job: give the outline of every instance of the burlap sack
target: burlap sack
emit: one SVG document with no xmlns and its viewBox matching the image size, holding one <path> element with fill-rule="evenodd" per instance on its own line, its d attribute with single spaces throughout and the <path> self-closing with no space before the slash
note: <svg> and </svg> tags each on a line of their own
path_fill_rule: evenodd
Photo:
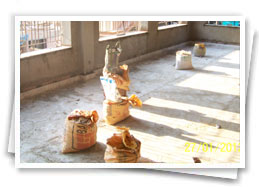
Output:
<svg viewBox="0 0 259 187">
<path fill-rule="evenodd" d="M 124 90 L 129 91 L 130 80 L 129 77 L 129 70 L 128 65 L 124 64 L 125 65 L 120 66 L 121 71 L 122 69 L 122 73 L 120 76 L 120 74 L 118 75 L 122 78 L 121 81 L 122 79 L 121 83 L 117 84 L 117 88 Z"/>
<path fill-rule="evenodd" d="M 111 125 L 116 124 L 116 123 L 125 119 L 130 116 L 129 111 L 129 102 L 126 100 L 121 101 L 123 102 L 113 102 L 106 100 L 104 100 L 103 105 L 103 112 L 104 118 L 106 123 Z"/>
<path fill-rule="evenodd" d="M 120 68 L 122 71 L 123 72 L 119 72 L 116 74 L 110 72 L 104 71 L 103 74 L 104 77 L 108 77 L 114 80 L 116 83 L 117 88 L 121 90 L 129 91 L 130 80 L 129 77 L 129 72 L 128 65 L 124 64 L 125 65 L 120 66 Z M 126 95 L 121 95 L 124 96 Z"/>
<path fill-rule="evenodd" d="M 96 111 L 90 111 L 75 110 L 68 116 L 67 117 L 65 123 L 66 125 L 64 138 L 63 142 L 63 146 L 62 153 L 75 152 L 86 149 L 92 146 L 96 143 L 96 139 L 97 127 L 96 123 L 98 120 L 98 115 Z"/>
<path fill-rule="evenodd" d="M 204 43 L 196 43 L 194 46 L 193 51 L 195 56 L 200 57 L 201 57 L 205 56 L 206 52 L 206 48 Z"/>
<path fill-rule="evenodd" d="M 105 152 L 104 159 L 106 163 L 137 163 L 140 157 L 140 152 L 141 142 L 134 137 L 134 136 L 130 134 L 127 128 L 123 128 L 123 132 L 115 134 L 111 137 L 112 138 L 107 139 L 107 147 Z"/>
<path fill-rule="evenodd" d="M 129 107 L 130 103 L 133 107 L 142 107 L 142 102 L 134 93 L 131 97 L 127 98 L 128 97 L 123 97 L 123 100 L 120 102 L 113 102 L 108 100 L 104 100 L 103 105 L 103 113 L 105 121 L 108 124 L 113 125 L 125 119 L 130 116 Z"/>
</svg>

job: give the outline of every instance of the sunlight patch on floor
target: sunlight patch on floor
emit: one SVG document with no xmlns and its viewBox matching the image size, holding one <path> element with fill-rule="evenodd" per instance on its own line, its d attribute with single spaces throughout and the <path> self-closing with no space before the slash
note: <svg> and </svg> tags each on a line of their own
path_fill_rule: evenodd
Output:
<svg viewBox="0 0 259 187">
<path fill-rule="evenodd" d="M 142 103 L 144 104 L 158 107 L 172 109 L 177 109 L 183 111 L 189 112 L 192 111 L 197 111 L 195 112 L 200 113 L 204 116 L 221 120 L 226 120 L 230 122 L 237 123 L 239 123 L 239 113 L 231 112 L 225 110 L 221 110 L 207 107 L 196 105 L 173 101 L 157 98 L 152 97 L 149 99 Z"/>
</svg>

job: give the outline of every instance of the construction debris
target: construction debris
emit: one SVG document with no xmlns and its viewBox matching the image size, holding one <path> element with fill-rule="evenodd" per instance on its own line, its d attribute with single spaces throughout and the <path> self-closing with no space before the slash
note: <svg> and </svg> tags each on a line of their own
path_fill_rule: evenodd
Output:
<svg viewBox="0 0 259 187">
<path fill-rule="evenodd" d="M 193 157 L 194 163 L 201 163 L 201 160 L 197 157 Z"/>
<path fill-rule="evenodd" d="M 106 46 L 105 65 L 103 69 L 103 74 L 100 78 L 104 90 L 105 98 L 103 105 L 103 111 L 105 122 L 112 125 L 127 118 L 130 115 L 129 110 L 129 102 L 133 106 L 142 107 L 142 102 L 136 95 L 132 95 L 129 99 L 127 96 L 127 91 L 129 91 L 130 80 L 129 77 L 129 70 L 128 65 L 124 64 L 119 66 L 119 57 L 122 51 L 121 47 L 119 42 L 117 42 L 114 47 L 110 47 L 110 45 Z"/>
</svg>

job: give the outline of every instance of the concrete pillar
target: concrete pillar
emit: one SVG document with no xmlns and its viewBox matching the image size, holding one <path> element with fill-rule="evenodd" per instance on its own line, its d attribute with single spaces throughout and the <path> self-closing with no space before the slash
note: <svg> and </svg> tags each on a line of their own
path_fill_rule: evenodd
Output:
<svg viewBox="0 0 259 187">
<path fill-rule="evenodd" d="M 189 21 L 188 23 L 190 27 L 191 32 L 190 33 L 190 40 L 195 41 L 200 39 L 199 34 L 200 36 L 200 31 L 204 28 L 204 24 L 208 23 L 206 22 L 208 21 Z"/>
<path fill-rule="evenodd" d="M 71 46 L 71 22 L 69 21 L 62 21 L 61 23 L 62 27 L 63 37 L 62 46 Z"/>
<path fill-rule="evenodd" d="M 179 24 L 188 24 L 188 21 L 178 21 Z"/>
<path fill-rule="evenodd" d="M 87 74 L 93 71 L 94 67 L 94 56 L 95 50 L 94 52 L 95 46 L 95 33 L 96 35 L 95 26 L 95 22 L 88 21 L 85 21 L 81 22 L 81 51 L 83 67 L 83 73 L 86 74 Z"/>
<path fill-rule="evenodd" d="M 148 31 L 148 21 L 139 21 L 138 27 L 138 31 Z"/>
<path fill-rule="evenodd" d="M 97 60 L 96 56 L 99 55 L 100 55 L 100 51 L 98 50 L 99 48 L 98 49 L 99 43 L 99 23 L 98 21 L 94 21 L 93 24 L 94 35 L 93 36 L 94 44 L 93 48 L 94 52 L 94 60 L 93 64 L 94 62 L 93 66 L 95 70 L 97 67 L 97 62 L 96 58 Z"/>
<path fill-rule="evenodd" d="M 153 51 L 157 50 L 158 46 L 157 47 L 158 41 L 157 42 L 158 29 L 157 31 L 158 27 L 158 21 L 149 21 L 148 24 L 148 32 L 147 47 L 147 51 L 148 53 Z"/>
</svg>

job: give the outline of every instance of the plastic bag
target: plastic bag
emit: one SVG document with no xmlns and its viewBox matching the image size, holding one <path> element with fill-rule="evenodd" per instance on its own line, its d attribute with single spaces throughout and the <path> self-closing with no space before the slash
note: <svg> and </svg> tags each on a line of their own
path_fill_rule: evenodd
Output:
<svg viewBox="0 0 259 187">
<path fill-rule="evenodd" d="M 142 102 L 134 93 L 128 100 L 133 107 L 142 107 Z"/>
</svg>

